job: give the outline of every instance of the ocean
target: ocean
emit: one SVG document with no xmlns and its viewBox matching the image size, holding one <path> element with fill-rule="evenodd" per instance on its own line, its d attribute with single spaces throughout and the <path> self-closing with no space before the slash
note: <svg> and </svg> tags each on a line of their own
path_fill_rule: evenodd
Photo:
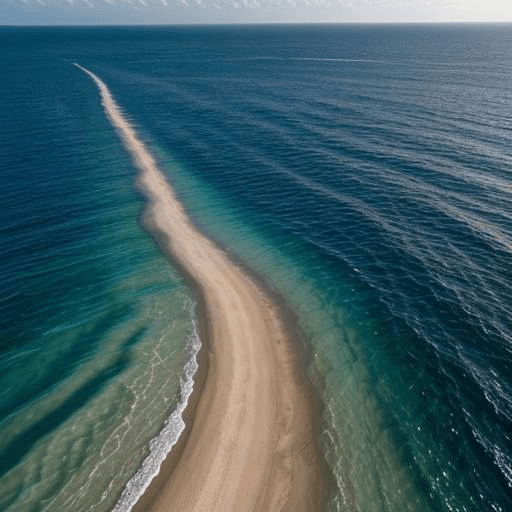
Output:
<svg viewBox="0 0 512 512">
<path fill-rule="evenodd" d="M 193 382 L 198 347 L 196 295 L 160 251 L 142 222 L 143 200 L 136 186 L 136 168 L 104 112 L 95 83 L 72 63 L 80 64 L 104 80 L 122 111 L 157 160 L 195 224 L 269 285 L 297 315 L 308 349 L 307 372 L 324 405 L 324 430 L 319 440 L 336 482 L 329 511 L 507 511 L 512 509 L 512 83 L 512 25 L 296 25 L 79 28 L 0 28 L 0 182 L 3 190 L 0 229 L 0 509 L 11 512 L 129 510 L 124 486 L 148 477 L 141 466 L 157 467 L 183 426 L 180 415 Z"/>
</svg>

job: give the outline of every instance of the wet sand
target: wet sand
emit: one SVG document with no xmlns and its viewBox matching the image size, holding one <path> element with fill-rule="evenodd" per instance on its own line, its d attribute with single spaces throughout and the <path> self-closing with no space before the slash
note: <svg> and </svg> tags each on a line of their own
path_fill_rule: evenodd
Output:
<svg viewBox="0 0 512 512">
<path fill-rule="evenodd" d="M 187 429 L 172 451 L 161 472 L 136 506 L 136 510 L 163 511 L 294 511 L 321 511 L 325 505 L 327 488 L 322 459 L 316 441 L 314 403 L 308 386 L 297 370 L 297 355 L 279 309 L 258 283 L 241 270 L 227 255 L 193 226 L 155 162 L 117 107 L 104 83 L 87 69 L 77 66 L 92 77 L 99 87 L 106 112 L 140 169 L 139 184 L 149 202 L 146 216 L 166 253 L 170 254 L 199 291 L 203 313 L 202 336 L 207 342 L 200 355 L 199 381 L 187 411 Z"/>
</svg>

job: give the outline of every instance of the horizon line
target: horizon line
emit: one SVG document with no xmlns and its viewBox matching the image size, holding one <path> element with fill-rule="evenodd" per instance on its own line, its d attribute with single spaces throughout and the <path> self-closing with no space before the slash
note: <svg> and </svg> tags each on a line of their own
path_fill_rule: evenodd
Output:
<svg viewBox="0 0 512 512">
<path fill-rule="evenodd" d="M 233 22 L 225 21 L 214 23 L 197 22 L 153 23 L 110 23 L 88 24 L 57 23 L 53 24 L 6 24 L 0 25 L 0 28 L 22 28 L 26 27 L 37 28 L 88 28 L 109 27 L 113 28 L 144 27 L 150 28 L 155 27 L 159 27 L 196 26 L 208 27 L 215 26 L 252 26 L 271 25 L 275 26 L 286 25 L 329 25 L 333 26 L 342 25 L 491 25 L 512 25 L 512 20 L 485 20 L 481 21 L 471 20 L 450 21 L 446 20 L 422 21 L 337 21 L 315 21 L 311 22 L 297 21 L 256 21 L 252 20 L 249 22 Z"/>
</svg>

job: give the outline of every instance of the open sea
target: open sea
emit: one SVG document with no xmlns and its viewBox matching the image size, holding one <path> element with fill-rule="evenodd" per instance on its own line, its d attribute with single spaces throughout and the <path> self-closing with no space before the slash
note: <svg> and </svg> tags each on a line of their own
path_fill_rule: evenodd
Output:
<svg viewBox="0 0 512 512">
<path fill-rule="evenodd" d="M 0 28 L 0 510 L 7 512 L 127 511 L 131 505 L 124 487 L 137 488 L 158 465 L 183 427 L 180 414 L 192 385 L 200 343 L 196 327 L 195 295 L 144 229 L 141 215 L 144 205 L 135 183 L 136 169 L 103 110 L 96 85 L 74 62 L 98 74 L 157 160 L 197 226 L 269 283 L 298 315 L 309 350 L 308 373 L 323 400 L 325 428 L 320 441 L 337 483 L 329 511 L 390 512 L 512 511 L 512 25 L 488 25 L 346 25 L 95 28 Z"/>
</svg>

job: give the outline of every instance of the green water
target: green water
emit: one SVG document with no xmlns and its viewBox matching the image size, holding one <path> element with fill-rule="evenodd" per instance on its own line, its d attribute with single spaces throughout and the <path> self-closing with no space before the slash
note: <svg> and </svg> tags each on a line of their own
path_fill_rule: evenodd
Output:
<svg viewBox="0 0 512 512">
<path fill-rule="evenodd" d="M 335 475 L 337 489 L 330 504 L 330 510 L 382 510 L 425 511 L 432 510 L 423 496 L 422 481 L 408 464 L 395 433 L 389 426 L 382 406 L 400 400 L 392 380 L 393 370 L 387 358 L 385 346 L 392 339 L 387 327 L 371 316 L 368 292 L 357 286 L 348 273 L 336 276 L 337 297 L 329 297 L 317 276 L 334 279 L 320 259 L 312 255 L 305 245 L 282 237 L 276 242 L 270 227 L 268 234 L 250 227 L 229 205 L 219 192 L 193 175 L 185 166 L 174 161 L 159 148 L 154 148 L 189 214 L 203 231 L 226 247 L 249 268 L 265 279 L 286 301 L 299 318 L 299 326 L 314 354 L 308 368 L 308 374 L 324 402 L 325 431 L 319 436 L 319 442 Z M 375 373 L 387 365 L 389 374 L 384 378 Z M 409 425 L 422 438 L 421 426 Z"/>
</svg>

